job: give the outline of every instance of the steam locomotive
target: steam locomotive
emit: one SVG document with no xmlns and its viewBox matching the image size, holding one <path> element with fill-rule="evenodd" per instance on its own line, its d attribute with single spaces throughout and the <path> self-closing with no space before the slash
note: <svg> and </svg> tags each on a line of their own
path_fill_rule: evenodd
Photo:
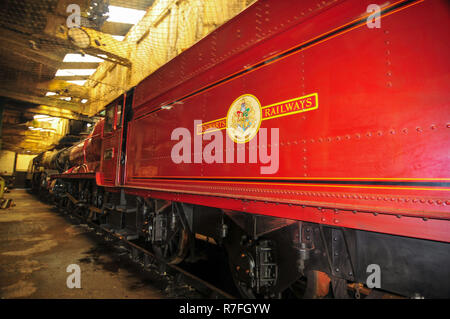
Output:
<svg viewBox="0 0 450 319">
<path fill-rule="evenodd" d="M 392 294 L 408 297 L 450 297 L 450 165 L 449 42 L 445 41 L 449 28 L 449 2 L 436 0 L 364 1 L 359 0 L 331 1 L 260 0 L 163 66 L 131 90 L 107 105 L 105 118 L 99 121 L 88 138 L 71 148 L 41 156 L 33 166 L 56 170 L 44 179 L 58 206 L 71 207 L 74 200 L 85 205 L 86 217 L 131 241 L 142 239 L 157 256 L 172 264 L 188 261 L 196 252 L 196 242 L 203 241 L 225 249 L 234 283 L 242 296 L 248 298 L 284 297 L 289 295 L 311 298 L 333 296 L 338 298 L 377 297 Z M 379 11 L 367 11 L 368 6 L 374 4 Z"/>
</svg>

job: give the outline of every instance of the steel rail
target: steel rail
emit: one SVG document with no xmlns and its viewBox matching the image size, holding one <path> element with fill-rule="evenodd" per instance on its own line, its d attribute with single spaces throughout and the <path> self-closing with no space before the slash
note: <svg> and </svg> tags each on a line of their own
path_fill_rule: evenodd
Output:
<svg viewBox="0 0 450 319">
<path fill-rule="evenodd" d="M 128 240 L 122 236 L 113 232 L 106 228 L 93 222 L 88 220 L 84 217 L 74 212 L 67 212 L 71 215 L 86 223 L 91 226 L 95 229 L 100 230 L 109 235 L 114 237 L 123 243 L 142 252 L 143 254 L 148 256 L 152 258 L 152 260 L 156 261 L 165 266 L 170 268 L 176 272 L 181 274 L 190 280 L 194 282 L 199 284 L 211 292 L 210 297 L 215 293 L 217 297 L 228 299 L 233 299 L 237 298 L 231 295 L 217 287 L 189 272 L 176 265 L 170 264 L 165 261 L 151 252 L 140 246 Z M 64 194 L 69 198 L 72 203 L 76 205 L 81 203 L 68 193 Z M 90 207 L 82 203 L 83 207 L 90 209 Z M 204 294 L 200 290 L 199 293 Z M 62 209 L 66 210 L 65 208 Z"/>
</svg>

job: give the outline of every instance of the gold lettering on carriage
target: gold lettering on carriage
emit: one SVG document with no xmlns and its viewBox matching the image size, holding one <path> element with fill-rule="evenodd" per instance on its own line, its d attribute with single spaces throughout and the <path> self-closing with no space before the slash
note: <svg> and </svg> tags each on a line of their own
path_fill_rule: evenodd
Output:
<svg viewBox="0 0 450 319">
<path fill-rule="evenodd" d="M 252 139 L 257 133 L 260 127 L 262 121 L 287 116 L 318 109 L 318 93 L 313 93 L 308 95 L 295 98 L 276 103 L 261 107 L 259 100 L 254 95 L 248 94 L 242 95 L 235 100 L 230 107 L 226 117 L 203 123 L 196 127 L 196 134 L 203 134 L 226 129 L 230 138 L 237 143 L 245 143 Z"/>
</svg>

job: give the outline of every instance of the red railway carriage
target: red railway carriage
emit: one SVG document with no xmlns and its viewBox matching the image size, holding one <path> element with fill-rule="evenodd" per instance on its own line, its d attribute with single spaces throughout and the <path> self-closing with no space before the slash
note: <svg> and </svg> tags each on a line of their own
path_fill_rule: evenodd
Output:
<svg viewBox="0 0 450 319">
<path fill-rule="evenodd" d="M 437 1 L 400 1 L 383 8 L 379 29 L 366 27 L 366 8 L 372 1 L 354 1 L 334 2 L 309 12 L 310 2 L 284 1 L 277 3 L 261 1 L 158 70 L 135 89 L 134 117 L 128 124 L 127 160 L 124 186 L 199 195 L 208 195 L 208 199 L 189 196 L 197 202 L 205 200 L 217 206 L 291 218 L 437 240 L 450 241 L 449 223 L 407 217 L 400 219 L 387 216 L 369 217 L 363 214 L 335 216 L 327 211 L 311 213 L 300 207 L 282 210 L 264 205 L 232 202 L 209 197 L 214 196 L 291 204 L 308 204 L 314 206 L 448 220 L 450 215 L 448 173 L 450 169 L 449 155 L 450 143 L 448 124 L 449 104 L 448 42 L 436 40 L 439 30 L 445 35 L 449 21 L 447 3 Z M 232 102 L 243 94 L 252 94 L 261 102 L 262 112 L 261 128 L 279 128 L 279 170 L 274 174 L 260 175 L 261 163 L 192 163 L 173 163 L 170 154 L 176 141 L 170 141 L 171 133 L 178 127 L 188 128 L 194 141 L 195 135 L 194 120 L 209 122 L 225 118 Z M 302 98 L 314 93 L 315 107 L 288 111 L 285 101 Z M 222 141 L 223 148 L 215 151 L 225 154 L 227 142 Z M 110 168 L 104 164 L 104 175 L 112 174 Z M 230 139 L 223 126 L 220 131 L 225 139 Z M 201 152 L 209 142 L 203 138 Z"/>
<path fill-rule="evenodd" d="M 259 1 L 156 71 L 131 91 L 107 106 L 102 136 L 100 168 L 87 170 L 96 173 L 96 191 L 92 198 L 98 208 L 108 211 L 104 220 L 113 230 L 134 238 L 144 236 L 160 256 L 173 263 L 183 260 L 189 252 L 189 241 L 210 236 L 226 247 L 234 279 L 239 290 L 245 297 L 278 296 L 300 278 L 307 277 L 310 284 L 329 280 L 335 296 L 347 296 L 348 282 L 366 283 L 368 265 L 378 264 L 382 271 L 382 289 L 408 296 L 450 296 L 449 271 L 440 265 L 450 262 L 450 165 L 449 42 L 441 40 L 448 37 L 450 8 L 446 1 L 429 0 L 385 2 L 381 1 L 267 1 Z M 377 3 L 380 11 L 370 12 L 367 7 Z M 175 250 L 167 254 L 167 246 L 175 244 Z M 315 297 L 320 292 L 311 288 Z M 420 279 L 411 282 L 411 275 Z"/>
</svg>

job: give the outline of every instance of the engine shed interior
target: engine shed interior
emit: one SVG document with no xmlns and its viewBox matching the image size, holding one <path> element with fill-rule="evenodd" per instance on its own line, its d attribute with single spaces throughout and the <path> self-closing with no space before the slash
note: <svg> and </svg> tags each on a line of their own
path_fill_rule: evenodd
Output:
<svg viewBox="0 0 450 319">
<path fill-rule="evenodd" d="M 2 0 L 0 10 L 0 299 L 172 299 L 176 315 L 197 314 L 210 316 L 214 309 L 199 305 L 198 299 L 331 299 L 450 299 L 450 94 L 450 44 L 446 40 L 450 26 L 450 4 L 444 0 L 323 0 Z M 276 310 L 253 305 L 232 310 L 241 314 L 274 314 Z M 231 313 L 224 305 L 220 313 Z"/>
</svg>

